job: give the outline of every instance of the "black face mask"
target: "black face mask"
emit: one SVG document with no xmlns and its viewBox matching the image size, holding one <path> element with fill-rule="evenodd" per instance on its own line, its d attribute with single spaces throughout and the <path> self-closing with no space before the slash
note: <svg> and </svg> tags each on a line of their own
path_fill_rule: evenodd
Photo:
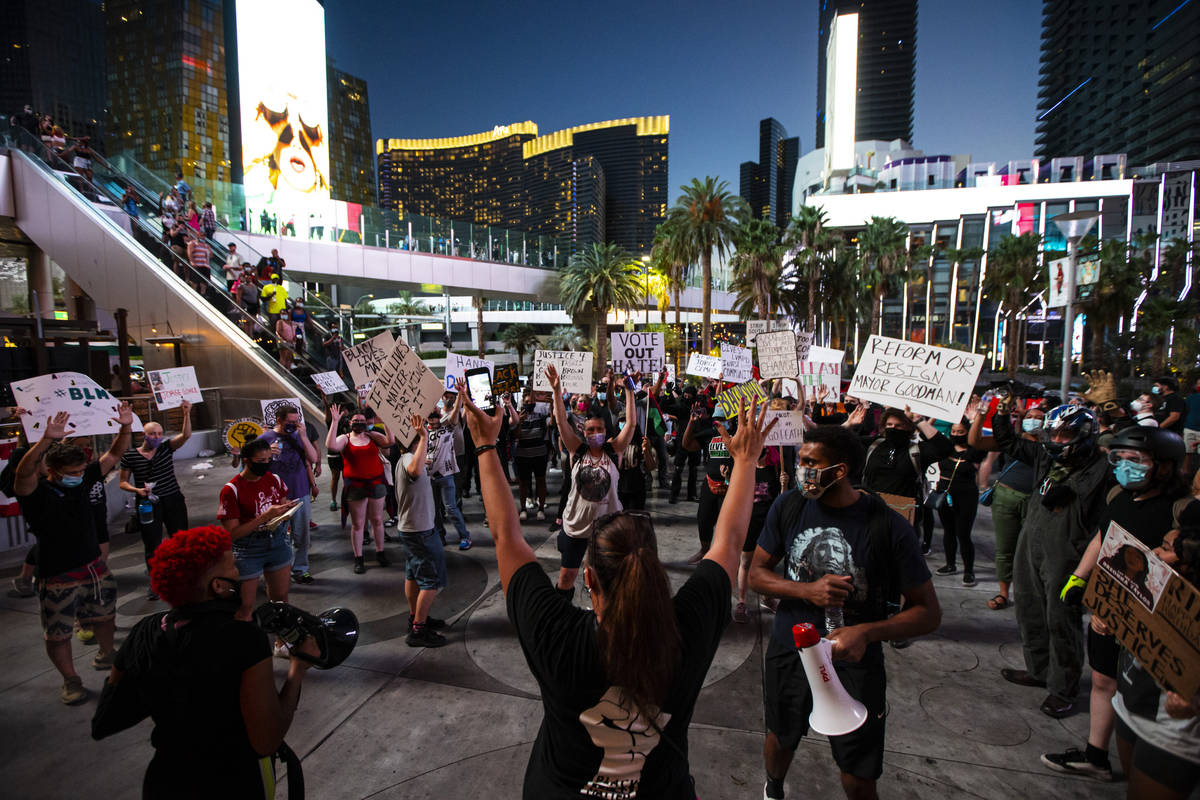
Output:
<svg viewBox="0 0 1200 800">
<path fill-rule="evenodd" d="M 286 433 L 294 433 L 297 429 L 297 425 L 293 423 L 285 424 L 284 429 Z"/>
<path fill-rule="evenodd" d="M 535 409 L 535 403 L 527 403 L 523 405 L 523 410 L 527 413 L 532 413 Z"/>
<path fill-rule="evenodd" d="M 367 427 L 365 422 L 355 422 L 357 423 L 352 423 L 350 427 L 352 432 L 359 433 L 365 432 Z"/>
<path fill-rule="evenodd" d="M 247 462 L 247 467 L 251 474 L 261 477 L 270 471 L 270 462 L 251 462 Z"/>
<path fill-rule="evenodd" d="M 886 429 L 884 433 L 885 438 L 889 444 L 896 446 L 901 446 L 906 445 L 911 441 L 912 433 L 906 429 L 898 428 Z"/>
<path fill-rule="evenodd" d="M 967 445 L 967 435 L 952 435 L 948 437 L 952 443 L 956 445 Z"/>
</svg>

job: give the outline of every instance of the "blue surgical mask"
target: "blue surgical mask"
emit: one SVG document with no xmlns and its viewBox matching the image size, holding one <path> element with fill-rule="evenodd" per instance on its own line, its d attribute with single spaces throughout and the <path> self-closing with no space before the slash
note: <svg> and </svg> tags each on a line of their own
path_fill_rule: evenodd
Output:
<svg viewBox="0 0 1200 800">
<path fill-rule="evenodd" d="M 59 484 L 66 488 L 72 488 L 80 486 L 83 481 L 83 476 L 68 476 L 64 475 L 59 477 Z"/>
<path fill-rule="evenodd" d="M 1123 459 L 1114 466 L 1114 474 L 1119 484 L 1125 489 L 1142 489 L 1148 481 L 1151 467 L 1128 459 Z"/>
<path fill-rule="evenodd" d="M 1158 385 L 1154 385 L 1151 390 L 1151 393 L 1157 395 L 1161 393 L 1161 389 Z"/>
<path fill-rule="evenodd" d="M 607 397 L 607 393 L 605 392 L 598 392 L 597 396 L 600 401 L 605 401 Z"/>
<path fill-rule="evenodd" d="M 606 434 L 595 434 L 586 436 L 587 443 L 589 447 L 596 448 L 604 447 L 603 446 L 606 440 Z"/>
<path fill-rule="evenodd" d="M 1026 433 L 1033 433 L 1042 429 L 1044 420 L 1035 418 L 1024 418 L 1022 421 L 1022 430 Z"/>
</svg>

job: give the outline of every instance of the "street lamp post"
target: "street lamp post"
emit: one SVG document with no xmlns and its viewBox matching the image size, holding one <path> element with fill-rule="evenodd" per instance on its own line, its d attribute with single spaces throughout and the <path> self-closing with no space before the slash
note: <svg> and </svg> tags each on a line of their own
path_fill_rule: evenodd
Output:
<svg viewBox="0 0 1200 800">
<path fill-rule="evenodd" d="M 1063 344 L 1063 357 L 1061 375 L 1061 399 L 1064 404 L 1068 401 L 1072 361 L 1071 357 L 1074 322 L 1074 301 L 1077 258 L 1079 241 L 1088 233 L 1100 216 L 1094 211 L 1079 211 L 1056 216 L 1052 220 L 1068 241 L 1068 267 L 1064 289 L 1065 296 Z"/>
</svg>

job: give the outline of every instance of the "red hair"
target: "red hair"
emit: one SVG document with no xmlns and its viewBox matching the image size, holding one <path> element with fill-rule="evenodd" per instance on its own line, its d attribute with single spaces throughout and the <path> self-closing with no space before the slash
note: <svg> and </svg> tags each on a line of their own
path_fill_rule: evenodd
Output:
<svg viewBox="0 0 1200 800">
<path fill-rule="evenodd" d="M 171 606 L 176 607 L 192 602 L 199 583 L 204 574 L 220 561 L 224 553 L 232 548 L 231 534 L 219 526 L 205 526 L 175 533 L 159 545 L 149 562 L 151 588 Z"/>
</svg>

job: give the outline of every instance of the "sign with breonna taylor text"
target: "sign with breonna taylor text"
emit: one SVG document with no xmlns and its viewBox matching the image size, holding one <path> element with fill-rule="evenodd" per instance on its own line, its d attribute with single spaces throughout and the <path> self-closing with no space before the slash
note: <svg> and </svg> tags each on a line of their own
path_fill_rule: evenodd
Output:
<svg viewBox="0 0 1200 800">
<path fill-rule="evenodd" d="M 960 422 L 984 362 L 982 355 L 873 335 L 871 335 L 862 352 L 847 394 L 887 406 L 910 407 L 915 413 L 953 423 Z"/>
<path fill-rule="evenodd" d="M 665 359 L 665 343 L 664 334 L 660 332 L 613 332 L 611 336 L 612 362 L 614 372 L 621 374 L 630 374 L 641 373 L 646 376 L 662 370 Z"/>
<path fill-rule="evenodd" d="M 393 349 L 394 336 L 388 331 L 384 331 L 379 334 L 352 347 L 344 350 L 342 354 L 355 386 L 362 386 L 375 380 L 380 367 Z"/>
<path fill-rule="evenodd" d="M 518 365 L 514 364 L 508 364 L 495 367 L 493 374 L 493 390 L 494 394 L 501 394 L 505 393 L 516 394 L 520 392 L 520 386 L 518 374 Z"/>
<path fill-rule="evenodd" d="M 759 334 L 756 340 L 760 377 L 764 379 L 783 378 L 796 378 L 798 374 L 796 335 L 790 330 L 772 332 L 764 332 Z"/>
<path fill-rule="evenodd" d="M 551 363 L 555 365 L 559 376 L 562 390 L 571 393 L 587 394 L 591 391 L 594 356 L 592 352 L 535 350 L 534 358 L 534 390 L 548 392 L 552 390 L 546 375 L 546 366 Z"/>
<path fill-rule="evenodd" d="M 443 395 L 444 384 L 403 340 L 397 340 L 388 356 L 378 370 L 366 404 L 375 410 L 377 417 L 382 419 L 396 438 L 410 448 L 421 433 L 414 431 L 411 425 L 411 417 L 415 415 L 426 418 Z"/>
<path fill-rule="evenodd" d="M 1103 541 L 1096 568 L 1092 573 L 1083 601 L 1160 685 L 1190 699 L 1200 690 L 1200 592 L 1119 525 L 1111 523 Z"/>
<path fill-rule="evenodd" d="M 116 435 L 121 427 L 116 420 L 119 401 L 88 376 L 73 372 L 58 372 L 12 382 L 11 386 L 16 406 L 29 412 L 20 418 L 28 442 L 33 445 L 43 437 L 47 420 L 60 412 L 69 412 L 66 437 L 89 435 Z M 142 431 L 142 421 L 134 414 L 132 430 Z"/>
<path fill-rule="evenodd" d="M 485 366 L 489 371 L 489 375 L 494 377 L 495 364 L 491 361 L 473 356 L 464 355 L 448 352 L 445 367 L 445 388 L 450 391 L 456 391 L 456 382 L 459 378 L 465 381 L 465 371 Z"/>
<path fill-rule="evenodd" d="M 685 370 L 686 374 L 700 377 L 717 378 L 721 373 L 722 363 L 720 358 L 705 355 L 697 353 L 691 353 L 688 360 Z"/>
<path fill-rule="evenodd" d="M 752 355 L 749 349 L 723 343 L 720 349 L 720 354 L 723 376 L 723 380 L 736 383 L 740 383 L 751 380 L 753 376 L 753 368 Z"/>
<path fill-rule="evenodd" d="M 725 413 L 727 418 L 735 418 L 739 412 L 739 400 L 745 398 L 747 411 L 751 409 L 754 398 L 758 399 L 760 406 L 767 401 L 765 392 L 760 384 L 754 381 L 750 381 L 733 386 L 718 394 L 717 401 Z"/>
</svg>

